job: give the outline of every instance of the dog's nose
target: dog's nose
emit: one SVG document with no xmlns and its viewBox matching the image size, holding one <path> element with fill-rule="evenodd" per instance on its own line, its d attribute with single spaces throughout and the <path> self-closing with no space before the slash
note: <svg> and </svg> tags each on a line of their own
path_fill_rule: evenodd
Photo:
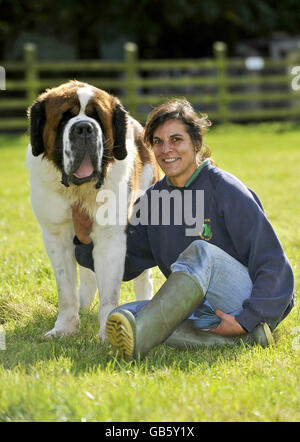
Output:
<svg viewBox="0 0 300 442">
<path fill-rule="evenodd" d="M 76 123 L 74 127 L 74 132 L 77 136 L 84 137 L 86 138 L 91 136 L 93 133 L 93 124 L 88 121 L 82 121 L 77 123 Z"/>
</svg>

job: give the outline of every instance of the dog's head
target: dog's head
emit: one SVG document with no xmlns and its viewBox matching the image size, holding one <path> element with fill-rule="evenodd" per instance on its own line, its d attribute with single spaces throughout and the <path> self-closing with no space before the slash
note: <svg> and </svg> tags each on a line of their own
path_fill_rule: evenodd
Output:
<svg viewBox="0 0 300 442">
<path fill-rule="evenodd" d="M 84 83 L 71 81 L 58 87 L 48 90 L 39 96 L 28 110 L 28 114 L 30 121 L 30 133 L 32 152 L 34 156 L 42 155 L 52 162 L 62 172 L 62 183 L 68 187 L 71 183 L 78 185 L 91 181 L 95 181 L 97 189 L 101 186 L 109 163 L 115 160 L 123 160 L 127 156 L 126 145 L 127 113 L 116 98 L 104 91 Z"/>
</svg>

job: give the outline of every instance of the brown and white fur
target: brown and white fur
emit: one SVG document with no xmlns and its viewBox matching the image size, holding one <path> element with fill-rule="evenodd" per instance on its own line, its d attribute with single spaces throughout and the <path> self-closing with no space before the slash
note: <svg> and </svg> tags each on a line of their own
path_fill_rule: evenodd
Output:
<svg viewBox="0 0 300 442">
<path fill-rule="evenodd" d="M 100 299 L 100 308 L 99 315 L 101 340 L 105 341 L 105 323 L 109 312 L 119 304 L 120 289 L 124 268 L 126 249 L 126 225 L 98 225 L 96 219 L 96 214 L 100 204 L 99 192 L 106 190 L 114 192 L 117 198 L 120 183 L 128 187 L 132 196 L 138 189 L 144 190 L 158 179 L 158 170 L 152 152 L 146 149 L 142 141 L 142 127 L 124 109 L 118 99 L 104 91 L 84 83 L 70 81 L 56 88 L 50 89 L 39 96 L 29 110 L 31 142 L 28 147 L 26 162 L 30 173 L 31 203 L 35 215 L 41 227 L 44 244 L 54 271 L 58 293 L 58 316 L 53 329 L 46 333 L 47 337 L 69 335 L 79 328 L 79 307 L 86 308 L 93 299 L 98 287 Z M 80 266 L 80 286 L 77 294 L 77 273 L 73 241 L 74 233 L 71 206 L 77 203 L 81 208 L 86 210 L 94 222 L 91 237 L 94 244 L 93 254 L 95 273 L 88 269 Z M 152 295 L 151 270 L 146 270 L 135 282 L 136 299 L 150 299 Z M 133 196 L 128 203 L 128 212 L 132 208 Z"/>
</svg>

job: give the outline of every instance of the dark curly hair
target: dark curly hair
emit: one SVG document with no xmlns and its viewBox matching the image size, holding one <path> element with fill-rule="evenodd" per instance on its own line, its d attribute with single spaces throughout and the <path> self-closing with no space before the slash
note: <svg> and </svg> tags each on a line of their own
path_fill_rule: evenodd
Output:
<svg viewBox="0 0 300 442">
<path fill-rule="evenodd" d="M 200 160 L 202 161 L 208 158 L 210 158 L 211 154 L 209 147 L 205 144 L 203 144 L 203 137 L 211 123 L 208 119 L 207 115 L 198 116 L 190 103 L 185 99 L 172 99 L 158 106 L 151 111 L 147 118 L 147 119 L 144 131 L 144 142 L 149 147 L 153 147 L 153 134 L 157 128 L 168 120 L 174 119 L 182 122 L 185 126 L 194 146 Z"/>
</svg>

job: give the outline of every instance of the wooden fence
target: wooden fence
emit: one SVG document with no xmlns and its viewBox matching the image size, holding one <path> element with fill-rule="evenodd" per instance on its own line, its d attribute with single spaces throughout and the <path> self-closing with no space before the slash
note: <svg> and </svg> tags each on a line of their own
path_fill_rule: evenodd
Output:
<svg viewBox="0 0 300 442">
<path fill-rule="evenodd" d="M 294 119 L 300 117 L 300 91 L 291 90 L 292 81 L 291 70 L 295 63 L 300 65 L 300 61 L 289 59 L 274 60 L 270 59 L 244 59 L 228 58 L 226 54 L 226 44 L 217 41 L 214 45 L 214 59 L 146 60 L 138 59 L 136 45 L 128 42 L 124 48 L 124 61 L 100 61 L 96 60 L 67 62 L 39 62 L 35 46 L 29 42 L 24 48 L 24 58 L 22 62 L 0 62 L 6 72 L 6 90 L 0 91 L 0 131 L 25 130 L 28 126 L 26 110 L 39 93 L 47 88 L 58 85 L 70 79 L 74 79 L 90 83 L 120 97 L 121 101 L 133 116 L 143 123 L 152 107 L 172 97 L 184 97 L 190 101 L 198 112 L 207 113 L 212 121 L 224 123 L 230 121 L 249 121 L 275 119 Z"/>
</svg>

